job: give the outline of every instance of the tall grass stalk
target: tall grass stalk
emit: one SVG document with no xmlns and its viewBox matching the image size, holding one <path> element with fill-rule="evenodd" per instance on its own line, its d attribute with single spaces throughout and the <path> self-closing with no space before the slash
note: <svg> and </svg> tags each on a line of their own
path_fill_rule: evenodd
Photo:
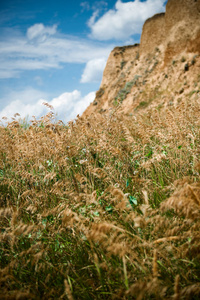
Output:
<svg viewBox="0 0 200 300">
<path fill-rule="evenodd" d="M 198 99 L 194 97 L 188 102 L 188 98 L 175 108 L 162 107 L 159 111 L 152 108 L 137 114 L 135 118 L 118 114 L 93 116 L 86 118 L 79 117 L 66 125 L 54 121 L 52 112 L 40 120 L 33 119 L 29 126 L 22 126 L 20 122 L 14 121 L 0 128 L 0 299 L 167 299 L 199 299 L 200 293 L 200 232 L 200 187 L 199 178 L 200 166 L 199 155 L 200 133 L 199 104 Z"/>
</svg>

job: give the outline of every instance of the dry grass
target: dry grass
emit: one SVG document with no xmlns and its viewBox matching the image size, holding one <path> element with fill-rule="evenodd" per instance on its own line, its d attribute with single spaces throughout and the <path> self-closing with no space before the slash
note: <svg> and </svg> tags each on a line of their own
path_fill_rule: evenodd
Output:
<svg viewBox="0 0 200 300">
<path fill-rule="evenodd" d="M 0 127 L 0 268 L 1 299 L 164 299 L 200 299 L 200 185 L 199 181 L 200 163 L 199 159 L 200 125 L 199 115 L 200 111 L 199 98 L 190 100 L 186 99 L 176 108 L 151 109 L 142 115 L 126 118 L 117 114 L 92 116 L 86 119 L 80 117 L 66 126 L 59 122 L 54 123 L 52 111 L 39 121 L 33 119 L 29 128 L 16 121 Z"/>
</svg>

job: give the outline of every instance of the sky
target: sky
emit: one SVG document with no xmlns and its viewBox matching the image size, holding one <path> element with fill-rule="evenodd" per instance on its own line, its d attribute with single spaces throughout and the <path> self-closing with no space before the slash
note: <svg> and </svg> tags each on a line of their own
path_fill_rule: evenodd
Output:
<svg viewBox="0 0 200 300">
<path fill-rule="evenodd" d="M 139 43 L 143 24 L 146 19 L 157 13 L 165 12 L 166 0 L 144 0 L 126 1 L 116 0 L 90 1 L 46 0 L 0 0 L 0 121 L 3 117 L 12 118 L 15 113 L 19 113 L 21 118 L 30 118 L 34 115 L 37 119 L 48 112 L 48 108 L 41 103 L 47 102 L 54 107 L 57 120 L 61 120 L 65 123 L 75 118 L 77 114 L 81 114 L 95 98 L 95 93 L 99 88 L 108 56 L 114 47 Z"/>
</svg>

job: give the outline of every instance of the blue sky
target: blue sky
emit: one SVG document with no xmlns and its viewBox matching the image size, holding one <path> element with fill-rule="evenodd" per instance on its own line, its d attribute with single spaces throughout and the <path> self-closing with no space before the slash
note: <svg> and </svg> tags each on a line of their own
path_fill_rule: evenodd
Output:
<svg viewBox="0 0 200 300">
<path fill-rule="evenodd" d="M 66 122 L 82 113 L 85 109 L 94 99 L 95 93 L 99 88 L 106 61 L 111 50 L 116 46 L 139 43 L 143 24 L 146 19 L 157 13 L 165 11 L 166 0 L 123 1 L 117 0 L 94 1 L 40 0 L 1 0 L 0 5 L 0 119 L 5 116 L 11 117 L 18 112 L 22 118 L 33 115 L 39 117 L 47 112 L 47 108 L 41 104 L 47 102 L 54 106 L 58 118 Z"/>
</svg>

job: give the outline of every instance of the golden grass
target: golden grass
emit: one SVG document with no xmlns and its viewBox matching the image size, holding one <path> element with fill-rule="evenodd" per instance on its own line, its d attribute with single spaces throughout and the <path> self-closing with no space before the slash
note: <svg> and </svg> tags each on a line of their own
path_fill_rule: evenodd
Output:
<svg viewBox="0 0 200 300">
<path fill-rule="evenodd" d="M 7 125 L 0 127 L 0 266 L 0 299 L 161 299 L 200 299 L 200 235 L 199 231 L 200 221 L 199 145 L 200 139 L 199 98 L 195 97 L 191 101 L 187 99 L 175 108 L 150 109 L 142 114 L 137 114 L 135 118 L 122 116 L 114 112 L 109 115 L 98 115 L 87 118 L 80 117 L 66 125 L 55 121 L 51 106 L 50 113 L 38 121 L 34 118 L 29 127 L 23 126 L 15 120 Z"/>
</svg>

